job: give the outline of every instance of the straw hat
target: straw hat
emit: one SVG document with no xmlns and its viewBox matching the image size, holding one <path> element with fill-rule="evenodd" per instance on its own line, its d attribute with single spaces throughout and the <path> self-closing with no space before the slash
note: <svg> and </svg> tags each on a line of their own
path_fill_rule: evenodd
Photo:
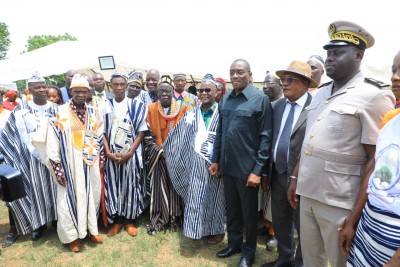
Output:
<svg viewBox="0 0 400 267">
<path fill-rule="evenodd" d="M 318 87 L 318 83 L 311 78 L 311 73 L 312 73 L 310 65 L 304 62 L 296 60 L 293 60 L 289 66 L 288 69 L 284 70 L 280 70 L 276 71 L 276 75 L 280 78 L 286 73 L 294 73 L 303 77 L 308 80 L 309 80 L 310 84 L 309 83 L 309 88 L 314 88 Z"/>
</svg>

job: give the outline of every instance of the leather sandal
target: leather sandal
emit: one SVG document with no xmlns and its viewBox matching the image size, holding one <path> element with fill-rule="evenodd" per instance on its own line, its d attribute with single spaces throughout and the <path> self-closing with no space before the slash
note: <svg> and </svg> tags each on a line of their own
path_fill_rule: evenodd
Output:
<svg viewBox="0 0 400 267">
<path fill-rule="evenodd" d="M 127 229 L 128 234 L 132 236 L 136 236 L 138 233 L 137 228 L 132 224 L 126 224 L 125 227 L 126 231 Z"/>
<path fill-rule="evenodd" d="M 220 234 L 209 236 L 207 242 L 208 245 L 215 245 L 219 243 L 224 239 L 225 233 L 221 234 Z"/>
<path fill-rule="evenodd" d="M 68 244 L 69 250 L 73 252 L 79 252 L 80 250 L 80 240 L 78 239 Z"/>
<path fill-rule="evenodd" d="M 101 235 L 95 235 L 89 234 L 89 238 L 91 242 L 96 243 L 102 243 L 103 241 L 103 239 Z"/>
<path fill-rule="evenodd" d="M 122 224 L 114 224 L 109 231 L 108 230 L 107 236 L 111 237 L 114 236 L 120 232 L 122 228 Z"/>
<path fill-rule="evenodd" d="M 9 232 L 2 245 L 2 248 L 4 248 L 12 245 L 16 240 L 19 236 L 18 234 L 13 232 Z"/>
</svg>

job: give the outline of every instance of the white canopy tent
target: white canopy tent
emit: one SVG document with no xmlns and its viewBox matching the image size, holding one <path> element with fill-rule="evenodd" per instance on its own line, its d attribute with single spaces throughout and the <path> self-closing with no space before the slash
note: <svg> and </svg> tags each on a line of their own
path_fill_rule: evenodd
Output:
<svg viewBox="0 0 400 267">
<path fill-rule="evenodd" d="M 211 73 L 216 77 L 221 77 L 229 80 L 228 74 L 229 66 L 234 59 L 231 55 L 236 52 L 228 48 L 224 51 L 220 51 L 217 58 L 207 56 L 211 51 L 191 51 L 189 46 L 185 51 L 178 51 L 173 48 L 162 47 L 162 44 L 146 45 L 140 42 L 120 43 L 105 42 L 101 44 L 76 41 L 61 41 L 42 48 L 5 60 L 0 60 L 0 81 L 14 81 L 28 79 L 36 70 L 43 76 L 49 76 L 55 74 L 64 74 L 68 69 L 73 69 L 88 73 L 100 70 L 107 80 L 114 70 L 103 71 L 99 69 L 98 56 L 113 56 L 117 70 L 127 73 L 127 70 L 138 69 L 144 70 L 152 68 L 158 68 L 162 74 L 167 74 L 181 72 L 186 73 L 189 80 L 191 75 L 198 81 L 206 73 Z M 253 78 L 255 82 L 263 81 L 266 70 L 273 71 L 286 68 L 292 59 L 308 60 L 304 55 L 310 55 L 309 51 L 290 51 L 270 51 L 267 47 L 264 51 L 258 51 L 259 56 L 255 57 L 250 53 L 240 53 L 239 57 L 247 59 L 252 66 Z M 391 69 L 390 62 L 381 63 L 383 58 L 392 58 L 394 54 L 384 57 L 375 51 L 367 51 L 362 67 L 366 76 L 390 83 Z M 324 77 L 323 81 L 328 81 L 330 78 Z"/>
</svg>

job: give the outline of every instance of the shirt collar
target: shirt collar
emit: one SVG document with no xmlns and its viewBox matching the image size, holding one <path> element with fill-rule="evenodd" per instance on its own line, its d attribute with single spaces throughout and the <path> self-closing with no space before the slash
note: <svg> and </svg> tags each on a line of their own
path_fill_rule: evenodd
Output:
<svg viewBox="0 0 400 267">
<path fill-rule="evenodd" d="M 255 89 L 257 90 L 250 82 L 242 92 L 242 94 L 246 97 L 244 98 L 248 99 L 252 96 L 253 92 L 252 90 Z M 238 95 L 235 94 L 235 90 L 233 89 L 230 94 L 229 97 L 234 97 Z"/>
<path fill-rule="evenodd" d="M 303 108 L 304 107 L 306 102 L 308 98 L 308 92 L 305 93 L 305 94 L 295 101 L 295 103 L 299 106 Z M 288 99 L 287 102 L 287 103 L 291 103 Z"/>
<path fill-rule="evenodd" d="M 174 89 L 174 94 L 175 98 L 179 98 L 181 95 L 184 99 L 186 95 L 186 93 L 185 89 L 181 94 L 177 93 Z"/>
<path fill-rule="evenodd" d="M 215 101 L 214 101 L 213 105 L 212 105 L 208 111 L 207 112 L 204 108 L 203 110 L 203 106 L 201 104 L 201 110 L 207 113 L 213 113 L 215 110 L 217 106 L 217 102 Z"/>
</svg>

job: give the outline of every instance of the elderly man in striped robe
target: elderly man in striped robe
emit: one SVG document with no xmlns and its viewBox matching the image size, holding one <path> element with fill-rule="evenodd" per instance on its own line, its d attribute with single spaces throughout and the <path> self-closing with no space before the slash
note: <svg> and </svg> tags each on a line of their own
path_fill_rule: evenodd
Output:
<svg viewBox="0 0 400 267">
<path fill-rule="evenodd" d="M 165 229 L 166 224 L 170 224 L 171 230 L 176 231 L 178 224 L 178 219 L 182 214 L 181 199 L 172 186 L 165 161 L 164 153 L 162 146 L 169 134 L 186 112 L 188 108 L 183 102 L 174 100 L 172 96 L 174 88 L 169 81 L 163 81 L 157 86 L 158 101 L 149 105 L 148 110 L 147 121 L 151 131 L 146 133 L 144 140 L 144 150 L 146 174 L 150 181 L 147 191 L 150 196 L 150 222 L 147 226 L 147 230 L 150 235 Z"/>
<path fill-rule="evenodd" d="M 122 74 L 116 73 L 111 76 L 111 85 L 115 98 L 108 100 L 112 108 L 112 113 L 105 114 L 105 130 L 104 143 L 106 159 L 105 191 L 106 199 L 106 208 L 108 220 L 113 225 L 106 235 L 113 236 L 121 231 L 123 224 L 130 236 L 137 236 L 137 229 L 132 222 L 143 212 L 145 207 L 143 199 L 146 193 L 146 183 L 142 175 L 142 168 L 143 168 L 141 143 L 144 133 L 147 129 L 146 118 L 146 108 L 143 102 L 136 99 L 131 99 L 124 95 L 127 88 L 127 84 L 131 82 Z"/>
<path fill-rule="evenodd" d="M 28 87 L 33 99 L 28 101 L 22 101 L 13 111 L 10 115 L 4 127 L 0 140 L 0 154 L 4 155 L 5 163 L 20 170 L 24 181 L 24 185 L 27 196 L 14 202 L 6 203 L 10 210 L 11 214 L 15 221 L 18 234 L 21 235 L 31 233 L 34 241 L 38 240 L 41 236 L 46 227 L 47 222 L 57 221 L 56 206 L 56 191 L 53 179 L 46 165 L 47 160 L 46 155 L 46 138 L 48 127 L 49 119 L 54 110 L 53 104 L 47 101 L 47 85 L 43 77 L 36 73 L 28 80 Z"/>
<path fill-rule="evenodd" d="M 104 125 L 102 112 L 92 106 L 86 105 L 86 100 L 89 93 L 89 83 L 81 74 L 75 74 L 70 85 L 72 97 L 70 101 L 58 107 L 56 111 L 56 115 L 50 122 L 51 128 L 48 133 L 47 152 L 58 182 L 57 189 L 57 209 L 58 219 L 57 230 L 60 241 L 64 244 L 68 244 L 69 249 L 74 252 L 80 251 L 80 240 L 89 235 L 89 239 L 94 243 L 102 243 L 102 237 L 98 234 L 97 215 L 100 204 L 101 187 L 100 172 L 104 165 L 103 140 Z"/>
<path fill-rule="evenodd" d="M 200 106 L 188 111 L 171 133 L 163 146 L 170 176 L 173 185 L 175 189 L 182 198 L 184 202 L 184 214 L 183 231 L 184 235 L 192 239 L 200 239 L 206 236 L 208 245 L 213 245 L 222 241 L 225 230 L 225 204 L 224 191 L 222 179 L 210 175 L 208 169 L 211 164 L 211 160 L 216 131 L 219 119 L 218 105 L 215 99 L 217 91 L 217 85 L 212 75 L 208 74 L 202 79 L 201 88 L 197 90 L 199 98 L 202 103 Z"/>
</svg>

